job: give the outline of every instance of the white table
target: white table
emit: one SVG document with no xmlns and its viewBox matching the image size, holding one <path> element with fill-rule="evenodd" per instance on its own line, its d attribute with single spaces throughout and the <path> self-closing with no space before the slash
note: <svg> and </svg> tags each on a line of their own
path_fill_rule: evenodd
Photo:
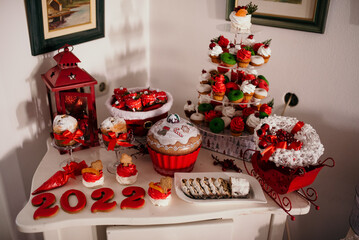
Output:
<svg viewBox="0 0 359 240">
<path fill-rule="evenodd" d="M 149 240 L 152 236 L 157 239 L 168 239 L 169 235 L 173 239 L 191 239 L 208 235 L 207 239 L 214 239 L 220 237 L 220 239 L 282 239 L 287 215 L 275 202 L 266 195 L 267 203 L 251 203 L 235 202 L 219 204 L 192 204 L 179 199 L 173 190 L 171 204 L 166 207 L 157 207 L 152 204 L 146 195 L 144 208 L 133 210 L 121 210 L 119 205 L 125 197 L 121 192 L 125 187 L 117 183 L 113 175 L 104 170 L 105 182 L 104 187 L 109 187 L 115 191 L 114 199 L 117 203 L 116 209 L 110 212 L 91 213 L 90 209 L 93 202 L 91 195 L 94 189 L 88 189 L 81 184 L 81 176 L 70 180 L 65 186 L 49 191 L 56 196 L 56 204 L 60 207 L 60 196 L 69 189 L 76 189 L 81 191 L 86 195 L 87 205 L 81 212 L 74 214 L 67 213 L 60 208 L 56 216 L 34 220 L 33 215 L 37 208 L 31 205 L 32 195 L 26 205 L 17 216 L 16 223 L 20 231 L 27 233 L 44 232 L 44 239 L 107 239 L 115 239 L 119 236 L 129 240 L 126 236 L 131 236 L 131 239 L 142 239 L 144 235 Z M 48 143 L 48 150 L 35 172 L 32 183 L 32 191 L 34 190 L 60 169 L 58 164 L 69 155 L 60 155 L 58 151 L 50 146 L 50 139 Z M 157 181 L 162 177 L 153 168 L 149 155 L 138 155 L 133 161 L 137 166 L 139 172 L 138 181 L 133 185 L 142 187 L 147 191 L 150 181 Z M 102 160 L 105 168 L 108 163 L 115 161 L 115 153 L 100 147 L 96 147 L 74 152 L 74 156 L 89 163 L 98 159 Z M 229 157 L 201 148 L 195 167 L 193 172 L 221 172 L 221 167 L 213 165 L 211 153 L 222 159 Z M 310 209 L 310 204 L 296 194 L 287 194 L 292 203 L 291 215 L 302 215 L 308 213 Z M 236 164 L 245 172 L 242 160 L 236 160 Z M 128 153 L 134 153 L 135 150 L 124 150 Z"/>
</svg>

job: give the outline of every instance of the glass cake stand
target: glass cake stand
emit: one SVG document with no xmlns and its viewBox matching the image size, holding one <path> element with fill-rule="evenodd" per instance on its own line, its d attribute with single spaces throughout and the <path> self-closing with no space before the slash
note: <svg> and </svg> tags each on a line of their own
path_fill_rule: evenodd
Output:
<svg viewBox="0 0 359 240">
<path fill-rule="evenodd" d="M 73 154 L 73 150 L 81 146 L 82 145 L 80 142 L 76 142 L 75 144 L 67 146 L 61 146 L 57 145 L 55 139 L 53 139 L 51 143 L 52 146 L 57 149 L 61 151 L 67 151 L 69 154 L 69 158 L 67 158 L 60 163 L 60 166 L 61 168 L 67 166 L 65 165 L 69 165 L 72 162 L 80 162 L 80 159 L 76 158 L 74 158 Z M 79 139 L 83 140 L 84 138 L 82 137 Z"/>
<path fill-rule="evenodd" d="M 121 146 L 115 146 L 113 150 L 109 150 L 108 147 L 109 146 L 106 146 L 103 140 L 102 133 L 99 133 L 99 140 L 100 146 L 108 150 L 109 151 L 113 151 L 115 152 L 116 160 L 112 162 L 107 165 L 107 171 L 112 174 L 115 174 L 120 163 L 120 151 L 127 147 Z M 133 133 L 132 135 L 132 131 L 130 131 L 128 136 L 127 141 L 128 143 L 133 144 L 133 143 L 135 139 Z"/>
</svg>

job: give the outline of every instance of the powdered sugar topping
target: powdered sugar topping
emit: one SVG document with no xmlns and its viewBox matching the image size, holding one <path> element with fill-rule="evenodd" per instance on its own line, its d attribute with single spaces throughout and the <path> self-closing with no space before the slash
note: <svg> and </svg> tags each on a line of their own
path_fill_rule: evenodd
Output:
<svg viewBox="0 0 359 240">
<path fill-rule="evenodd" d="M 269 161 L 273 162 L 278 166 L 291 167 L 289 168 L 305 167 L 313 165 L 319 165 L 318 161 L 321 156 L 324 152 L 324 148 L 320 140 L 319 136 L 315 130 L 312 126 L 308 124 L 304 124 L 302 128 L 298 132 L 294 134 L 294 138 L 299 141 L 303 144 L 300 150 L 287 149 L 277 148 L 274 153 L 270 156 Z M 255 132 L 265 123 L 269 125 L 270 132 L 273 133 L 278 130 L 281 129 L 288 132 L 291 132 L 293 128 L 298 122 L 296 118 L 273 115 L 267 118 L 261 120 L 260 124 L 256 127 Z M 260 139 L 255 133 L 254 138 L 256 144 L 257 150 L 262 151 L 258 146 Z"/>
</svg>

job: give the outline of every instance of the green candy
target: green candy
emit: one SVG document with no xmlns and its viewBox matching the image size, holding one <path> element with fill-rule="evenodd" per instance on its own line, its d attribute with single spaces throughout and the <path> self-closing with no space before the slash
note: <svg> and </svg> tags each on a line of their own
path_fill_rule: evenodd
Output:
<svg viewBox="0 0 359 240">
<path fill-rule="evenodd" d="M 199 104 L 198 109 L 198 111 L 203 113 L 206 112 L 207 112 L 214 109 L 212 105 L 208 103 L 201 103 L 203 104 Z"/>
<path fill-rule="evenodd" d="M 267 113 L 263 112 L 259 112 L 259 118 L 261 119 L 265 118 L 269 116 Z"/>
<path fill-rule="evenodd" d="M 228 94 L 228 96 L 227 96 L 230 101 L 237 101 L 243 98 L 244 97 L 244 93 L 240 90 L 231 90 Z"/>
<path fill-rule="evenodd" d="M 234 65 L 236 64 L 236 60 L 235 56 L 229 53 L 226 52 L 222 54 L 221 55 L 220 57 L 223 62 L 230 65 Z"/>
<path fill-rule="evenodd" d="M 212 119 L 209 124 L 209 129 L 210 127 L 211 132 L 215 133 L 219 133 L 223 131 L 224 129 L 224 120 L 221 118 L 217 117 L 217 118 Z"/>
</svg>

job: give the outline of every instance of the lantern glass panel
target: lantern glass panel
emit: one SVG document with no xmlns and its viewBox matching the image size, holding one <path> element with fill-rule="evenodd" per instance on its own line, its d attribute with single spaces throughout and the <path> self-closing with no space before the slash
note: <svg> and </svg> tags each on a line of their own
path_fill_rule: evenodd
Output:
<svg viewBox="0 0 359 240">
<path fill-rule="evenodd" d="M 67 114 L 72 116 L 76 118 L 78 122 L 79 129 L 83 130 L 85 142 L 92 142 L 91 136 L 93 135 L 93 130 L 92 125 L 93 127 L 92 119 L 88 116 L 91 116 L 91 111 L 89 108 L 93 103 L 90 93 L 85 93 L 84 88 L 65 91 L 60 92 L 61 109 L 58 109 L 58 112 L 62 114 Z"/>
</svg>

